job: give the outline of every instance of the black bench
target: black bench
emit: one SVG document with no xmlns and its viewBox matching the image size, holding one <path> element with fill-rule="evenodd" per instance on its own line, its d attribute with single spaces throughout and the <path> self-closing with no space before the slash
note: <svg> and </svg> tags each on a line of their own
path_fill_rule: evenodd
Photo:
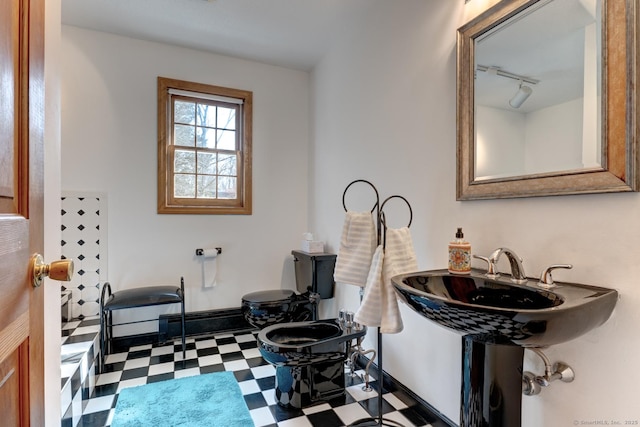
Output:
<svg viewBox="0 0 640 427">
<path fill-rule="evenodd" d="M 105 355 L 112 351 L 113 327 L 121 325 L 154 321 L 158 319 L 153 319 L 143 320 L 113 324 L 112 313 L 116 310 L 158 305 L 180 303 L 181 305 L 181 330 L 183 361 L 186 356 L 185 319 L 184 290 L 184 280 L 181 276 L 180 287 L 172 286 L 153 286 L 128 289 L 112 293 L 110 284 L 108 282 L 103 285 L 100 301 L 100 337 L 101 351 L 99 373 L 103 373 Z"/>
</svg>

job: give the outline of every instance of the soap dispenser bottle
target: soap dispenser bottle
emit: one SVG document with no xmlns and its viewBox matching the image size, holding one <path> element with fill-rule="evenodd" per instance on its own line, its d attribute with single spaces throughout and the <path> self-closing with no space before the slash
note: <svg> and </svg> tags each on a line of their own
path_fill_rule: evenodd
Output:
<svg viewBox="0 0 640 427">
<path fill-rule="evenodd" d="M 461 274 L 469 274 L 471 270 L 471 247 L 470 243 L 464 240 L 464 236 L 461 228 L 458 228 L 455 236 L 455 240 L 451 241 L 448 247 L 449 256 L 448 261 L 448 270 L 450 273 Z"/>
</svg>

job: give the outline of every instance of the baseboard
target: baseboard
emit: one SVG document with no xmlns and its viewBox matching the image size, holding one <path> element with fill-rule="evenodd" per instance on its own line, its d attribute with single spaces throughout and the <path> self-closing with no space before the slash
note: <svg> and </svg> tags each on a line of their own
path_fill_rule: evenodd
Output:
<svg viewBox="0 0 640 427">
<path fill-rule="evenodd" d="M 185 313 L 185 328 L 187 336 L 191 336 L 231 332 L 235 332 L 256 329 L 245 321 L 240 308 L 232 308 Z M 132 335 L 126 336 L 114 337 L 112 341 L 114 352 L 134 346 L 149 344 L 162 343 L 168 340 L 181 337 L 181 314 L 167 314 L 159 316 L 159 322 L 158 333 L 149 333 Z"/>
<path fill-rule="evenodd" d="M 145 333 L 141 334 L 113 337 L 111 342 L 112 348 L 111 353 L 117 353 L 125 351 L 132 347 L 150 344 L 154 344 L 159 342 L 157 333 Z"/>
<path fill-rule="evenodd" d="M 187 336 L 229 332 L 235 332 L 256 329 L 245 321 L 240 308 L 229 308 L 185 313 L 185 328 Z M 168 314 L 159 316 L 159 338 L 160 342 L 175 338 L 181 337 L 181 318 L 180 314 Z"/>
<path fill-rule="evenodd" d="M 393 377 L 383 370 L 383 390 L 391 391 L 406 404 L 423 417 L 425 421 L 434 427 L 459 427 L 455 423 L 417 395 Z M 364 369 L 369 361 L 367 357 L 359 355 L 356 361 L 356 366 L 360 369 Z M 369 369 L 369 375 L 377 380 L 379 377 L 379 367 L 373 362 Z"/>
</svg>

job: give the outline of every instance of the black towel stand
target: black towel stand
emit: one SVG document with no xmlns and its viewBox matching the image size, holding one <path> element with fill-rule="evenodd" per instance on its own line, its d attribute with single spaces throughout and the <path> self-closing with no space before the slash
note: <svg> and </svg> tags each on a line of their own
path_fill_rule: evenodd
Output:
<svg viewBox="0 0 640 427">
<path fill-rule="evenodd" d="M 377 245 L 382 244 L 384 249 L 386 242 L 386 232 L 387 228 L 385 214 L 383 210 L 384 206 L 390 199 L 399 198 L 406 202 L 410 215 L 408 227 L 412 224 L 413 212 L 411 206 L 407 199 L 399 195 L 388 196 L 380 205 L 379 193 L 376 187 L 370 182 L 366 180 L 360 179 L 351 182 L 345 189 L 343 193 L 342 200 L 344 210 L 347 211 L 345 197 L 348 190 L 353 184 L 361 182 L 369 185 L 374 190 L 376 197 L 376 202 L 371 210 L 372 214 L 376 210 Z M 404 427 L 402 424 L 396 421 L 383 418 L 382 411 L 382 394 L 383 384 L 382 351 L 382 335 L 380 331 L 380 327 L 377 328 L 377 347 L 378 369 L 378 400 L 377 402 L 378 416 L 359 419 L 348 426 L 359 426 L 363 427 L 368 426 L 381 426 Z"/>
</svg>

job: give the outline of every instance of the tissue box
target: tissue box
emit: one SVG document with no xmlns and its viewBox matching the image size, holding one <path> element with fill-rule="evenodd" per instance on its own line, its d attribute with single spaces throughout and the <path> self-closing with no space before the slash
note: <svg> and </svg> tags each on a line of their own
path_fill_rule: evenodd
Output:
<svg viewBox="0 0 640 427">
<path fill-rule="evenodd" d="M 306 240 L 302 240 L 301 250 L 308 253 L 323 253 L 324 251 L 324 242 L 320 241 Z"/>
</svg>

